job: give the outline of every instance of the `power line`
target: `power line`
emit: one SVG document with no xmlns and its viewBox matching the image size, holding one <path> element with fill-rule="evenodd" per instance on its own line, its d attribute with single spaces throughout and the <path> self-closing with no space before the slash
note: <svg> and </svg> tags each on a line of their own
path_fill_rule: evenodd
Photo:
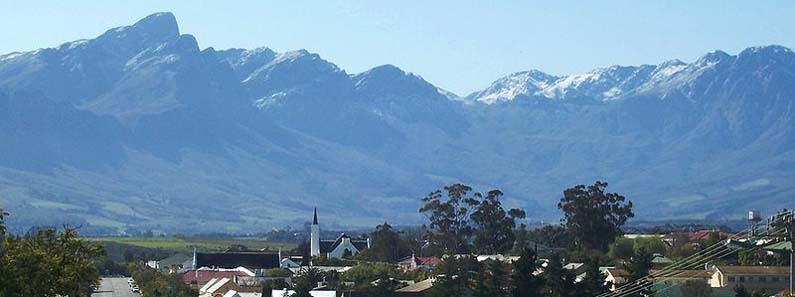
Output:
<svg viewBox="0 0 795 297">
<path fill-rule="evenodd" d="M 605 292 L 596 296 L 597 297 L 602 297 L 609 296 L 620 290 L 624 290 L 628 287 L 634 286 L 633 283 L 638 282 L 644 281 L 649 278 L 653 278 L 677 269 L 686 263 L 710 253 L 723 246 L 722 242 L 718 242 L 696 253 L 678 261 L 678 263 L 673 264 L 658 271 L 653 274 L 648 275 L 641 278 L 633 282 L 629 282 L 616 288 L 613 291 Z M 749 232 L 750 232 L 750 228 L 732 235 L 729 239 L 732 239 L 740 237 Z"/>
<path fill-rule="evenodd" d="M 633 282 L 630 282 L 619 288 L 613 291 L 604 293 L 602 296 L 615 296 L 623 292 L 636 291 L 636 289 L 646 287 L 645 282 L 650 278 L 663 278 L 680 273 L 683 269 L 688 268 L 696 264 L 701 265 L 701 261 L 708 259 L 725 252 L 727 250 L 721 248 L 726 246 L 721 241 L 698 253 L 679 261 L 679 262 L 653 274 L 648 275 Z M 746 231 L 744 231 L 734 235 L 726 241 L 728 243 L 731 239 L 742 235 Z"/>
<path fill-rule="evenodd" d="M 733 249 L 727 246 L 727 249 L 714 251 L 710 253 L 711 254 L 696 258 L 696 262 L 692 262 L 684 266 L 685 269 L 695 265 L 704 265 L 700 262 L 703 260 L 709 260 L 712 258 L 722 258 L 742 249 L 742 248 Z M 625 291 L 613 291 L 604 296 L 622 297 L 637 293 L 649 287 L 654 285 L 654 283 L 645 283 L 641 284 L 636 282 L 634 285 L 630 286 L 629 290 Z M 765 230 L 766 235 L 759 235 L 756 237 L 761 237 L 782 234 L 786 231 L 782 228 L 776 229 L 771 232 L 770 228 Z M 674 274 L 670 274 L 663 276 L 657 275 L 651 278 L 658 279 L 669 279 L 681 272 L 674 271 Z M 661 292 L 675 286 L 676 285 L 670 285 L 657 292 Z M 752 251 L 760 248 L 763 246 L 755 246 L 749 250 Z"/>
<path fill-rule="evenodd" d="M 737 249 L 732 249 L 721 255 L 716 257 L 718 259 L 729 255 L 732 253 L 737 251 L 741 249 L 741 248 Z M 655 291 L 655 295 L 657 293 L 663 292 L 676 286 L 676 285 L 672 284 L 664 287 L 660 290 L 656 292 Z M 785 234 L 785 230 L 779 230 L 775 232 L 777 233 L 768 234 L 767 236 L 773 235 L 776 234 Z M 758 249 L 762 248 L 762 246 L 756 246 L 752 248 L 747 251 L 754 251 Z"/>
</svg>

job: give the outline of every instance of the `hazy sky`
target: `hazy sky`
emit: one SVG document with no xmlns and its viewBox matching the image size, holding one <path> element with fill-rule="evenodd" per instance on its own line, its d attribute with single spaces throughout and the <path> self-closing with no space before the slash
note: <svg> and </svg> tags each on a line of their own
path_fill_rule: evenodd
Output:
<svg viewBox="0 0 795 297">
<path fill-rule="evenodd" d="M 748 46 L 778 44 L 795 48 L 795 1 L 547 1 L 543 3 L 526 1 L 226 1 L 0 1 L 0 53 L 31 50 L 83 38 L 92 38 L 112 27 L 131 24 L 149 14 L 160 11 L 171 11 L 176 15 L 182 33 L 196 36 L 202 48 L 211 46 L 217 48 L 266 46 L 278 51 L 306 48 L 333 62 L 350 73 L 360 72 L 380 64 L 393 64 L 422 76 L 434 84 L 462 95 L 484 87 L 497 78 L 516 71 L 535 69 L 558 75 L 584 72 L 594 68 L 616 64 L 629 65 L 660 62 L 675 58 L 690 62 L 710 50 L 719 49 L 735 54 Z"/>
</svg>

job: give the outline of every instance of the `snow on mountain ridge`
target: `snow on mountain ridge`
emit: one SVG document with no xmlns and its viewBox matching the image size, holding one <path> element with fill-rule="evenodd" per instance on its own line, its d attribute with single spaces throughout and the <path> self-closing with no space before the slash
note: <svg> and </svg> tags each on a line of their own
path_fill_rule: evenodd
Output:
<svg viewBox="0 0 795 297">
<path fill-rule="evenodd" d="M 715 70 L 718 65 L 732 62 L 738 59 L 753 60 L 760 62 L 764 59 L 795 65 L 795 54 L 791 49 L 781 46 L 773 46 L 753 47 L 746 49 L 734 56 L 718 50 L 710 52 L 690 64 L 677 60 L 670 60 L 657 65 L 623 66 L 612 66 L 604 68 L 598 68 L 582 74 L 569 75 L 557 78 L 553 81 L 532 79 L 524 72 L 512 74 L 497 80 L 484 90 L 474 93 L 467 97 L 469 101 L 483 103 L 488 105 L 501 102 L 509 102 L 521 97 L 533 97 L 561 101 L 590 101 L 599 102 L 622 99 L 631 94 L 646 93 L 663 93 L 692 84 L 698 78 Z M 538 70 L 531 73 L 543 73 Z"/>
<path fill-rule="evenodd" d="M 487 104 L 492 104 L 506 101 L 510 101 L 520 96 L 532 96 L 540 94 L 541 91 L 549 87 L 552 82 L 558 80 L 558 77 L 553 76 L 537 70 L 531 70 L 515 73 L 500 79 L 494 82 L 485 90 L 471 94 L 467 97 L 475 101 Z"/>
</svg>

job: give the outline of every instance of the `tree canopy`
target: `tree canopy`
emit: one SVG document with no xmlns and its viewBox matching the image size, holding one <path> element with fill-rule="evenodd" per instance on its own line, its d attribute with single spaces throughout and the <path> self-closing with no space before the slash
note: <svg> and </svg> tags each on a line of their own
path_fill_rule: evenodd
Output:
<svg viewBox="0 0 795 297">
<path fill-rule="evenodd" d="M 310 291 L 316 287 L 319 281 L 323 279 L 322 273 L 315 268 L 307 268 L 301 272 L 298 276 L 293 279 L 293 288 L 294 292 L 290 297 L 311 297 Z"/>
<path fill-rule="evenodd" d="M 474 223 L 475 237 L 474 243 L 478 253 L 485 254 L 499 254 L 507 252 L 512 248 L 515 241 L 515 237 L 516 219 L 520 219 L 525 217 L 525 213 L 523 210 L 514 208 L 507 211 L 503 208 L 500 198 L 503 194 L 500 190 L 491 190 L 483 199 L 475 201 L 475 209 L 471 216 L 472 222 Z"/>
<path fill-rule="evenodd" d="M 476 252 L 486 254 L 504 253 L 509 251 L 514 247 L 515 237 L 516 220 L 525 217 L 525 212 L 517 208 L 506 210 L 502 205 L 501 198 L 504 194 L 499 190 L 490 190 L 485 196 L 478 192 L 473 192 L 471 187 L 461 184 L 454 184 L 432 192 L 422 199 L 424 204 L 418 211 L 426 215 L 430 222 L 430 229 L 426 237 L 435 250 L 437 255 L 446 254 L 472 253 L 471 241 L 474 235 L 474 248 Z"/>
<path fill-rule="evenodd" d="M 198 291 L 192 288 L 187 284 L 183 282 L 179 274 L 164 274 L 157 270 L 148 267 L 139 263 L 131 266 L 133 266 L 132 275 L 140 289 L 143 296 L 162 297 L 192 297 L 198 295 Z"/>
<path fill-rule="evenodd" d="M 361 254 L 372 260 L 386 262 L 396 262 L 401 256 L 401 250 L 403 246 L 400 236 L 397 232 L 394 231 L 392 226 L 386 222 L 383 224 L 376 226 L 375 232 L 370 233 L 372 241 L 371 247 Z"/>
<path fill-rule="evenodd" d="M 632 202 L 627 200 L 624 196 L 616 193 L 609 193 L 604 190 L 609 185 L 605 182 L 598 181 L 589 186 L 579 185 L 565 190 L 558 206 L 564 213 L 564 221 L 569 233 L 573 236 L 575 245 L 583 251 L 595 250 L 606 252 L 610 243 L 621 233 L 621 228 L 629 218 L 635 217 L 632 211 Z"/>
<path fill-rule="evenodd" d="M 431 231 L 428 236 L 431 242 L 441 248 L 444 253 L 464 253 L 468 252 L 468 240 L 473 232 L 469 217 L 472 211 L 476 198 L 472 196 L 468 196 L 472 189 L 471 187 L 461 184 L 456 184 L 444 187 L 444 190 L 437 190 L 430 193 L 421 200 L 425 203 L 418 211 L 424 214 L 429 218 Z"/>
<path fill-rule="evenodd" d="M 635 254 L 624 266 L 629 274 L 628 283 L 636 283 L 644 288 L 641 290 L 633 290 L 631 296 L 649 296 L 652 292 L 650 288 L 652 281 L 648 278 L 646 278 L 649 274 L 652 267 L 652 261 L 653 257 L 652 254 L 645 250 L 645 248 L 640 248 Z M 628 288 L 635 288 L 634 286 Z"/>
<path fill-rule="evenodd" d="M 77 232 L 73 229 L 66 229 L 60 232 L 50 228 L 42 228 L 23 237 L 4 235 L 4 247 L 0 253 L 0 296 L 89 296 L 94 288 L 100 282 L 95 262 L 104 252 L 101 245 L 89 243 L 77 238 Z"/>
</svg>

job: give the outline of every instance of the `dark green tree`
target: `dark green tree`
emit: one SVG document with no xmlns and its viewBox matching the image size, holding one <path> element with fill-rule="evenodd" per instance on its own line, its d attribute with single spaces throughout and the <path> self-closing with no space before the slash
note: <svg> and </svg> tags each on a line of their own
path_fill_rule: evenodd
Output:
<svg viewBox="0 0 795 297">
<path fill-rule="evenodd" d="M 289 296 L 294 297 L 311 297 L 310 291 L 317 287 L 319 281 L 323 279 L 322 273 L 315 268 L 309 268 L 302 271 L 298 276 L 293 279 L 293 288 L 294 293 Z"/>
<path fill-rule="evenodd" d="M 0 257 L 2 257 L 3 251 L 4 240 L 6 231 L 5 221 L 4 221 L 6 216 L 10 214 L 6 213 L 3 208 L 0 208 Z M 2 270 L 2 266 L 0 266 L 0 270 Z M 0 285 L 2 285 L 1 281 Z"/>
<path fill-rule="evenodd" d="M 743 285 L 739 285 L 734 288 L 735 293 L 735 297 L 752 297 L 751 293 L 747 291 L 747 290 Z"/>
<path fill-rule="evenodd" d="M 575 246 L 584 251 L 596 250 L 606 252 L 610 243 L 621 233 L 621 228 L 629 218 L 635 217 L 632 211 L 632 201 L 627 201 L 624 196 L 614 193 L 606 193 L 605 189 L 609 185 L 605 182 L 598 181 L 589 186 L 579 185 L 565 190 L 558 206 L 564 213 L 563 221 L 574 240 Z"/>
<path fill-rule="evenodd" d="M 125 261 L 125 263 L 131 263 L 135 261 L 135 256 L 130 250 L 126 249 L 125 250 L 123 254 L 123 257 Z"/>
<path fill-rule="evenodd" d="M 598 257 L 590 258 L 585 264 L 586 266 L 585 277 L 577 284 L 578 296 L 596 296 L 608 291 L 610 285 L 606 283 L 606 277 L 599 269 L 600 265 L 600 261 Z"/>
<path fill-rule="evenodd" d="M 473 233 L 470 216 L 474 206 L 477 202 L 477 198 L 468 194 L 472 191 L 471 187 L 461 184 L 454 184 L 443 189 L 432 192 L 422 199 L 423 205 L 418 211 L 427 216 L 430 222 L 430 229 L 427 238 L 432 244 L 437 245 L 444 254 L 469 253 L 469 240 Z M 480 194 L 474 193 L 479 196 Z"/>
<path fill-rule="evenodd" d="M 569 271 L 565 270 L 562 260 L 559 254 L 555 253 L 550 256 L 544 271 L 543 275 L 545 282 L 544 296 L 553 297 L 571 297 L 575 296 L 575 285 L 574 283 L 575 275 Z"/>
<path fill-rule="evenodd" d="M 323 272 L 323 278 L 328 289 L 333 290 L 342 290 L 346 288 L 342 280 L 342 276 L 339 272 L 334 270 Z"/>
<path fill-rule="evenodd" d="M 5 222 L 5 217 L 9 215 L 7 212 L 5 212 L 3 208 L 0 208 L 0 240 L 4 236 L 6 231 Z"/>
<path fill-rule="evenodd" d="M 377 226 L 375 231 L 371 233 L 372 243 L 371 247 L 367 250 L 371 257 L 371 260 L 386 262 L 395 262 L 399 259 L 400 255 L 401 240 L 399 234 L 393 230 L 392 226 L 385 222 L 383 224 Z"/>
<path fill-rule="evenodd" d="M 641 248 L 645 248 L 648 252 L 654 254 L 656 253 L 661 254 L 665 254 L 669 248 L 666 244 L 662 239 L 654 237 L 645 238 L 641 237 L 642 238 L 637 238 L 633 240 L 633 251 L 637 251 Z"/>
<path fill-rule="evenodd" d="M 525 217 L 525 211 L 516 208 L 506 211 L 503 207 L 500 198 L 504 194 L 499 190 L 491 190 L 481 200 L 479 192 L 475 194 L 476 200 L 474 201 L 475 207 L 470 217 L 472 221 L 475 233 L 474 245 L 478 253 L 483 254 L 502 254 L 507 252 L 513 247 L 515 239 L 514 229 L 516 226 L 516 219 L 520 219 Z"/>
<path fill-rule="evenodd" d="M 266 281 L 262 283 L 262 285 L 261 292 L 262 296 L 272 296 L 272 292 L 274 289 L 273 285 L 271 281 Z"/>
<path fill-rule="evenodd" d="M 680 290 L 682 296 L 695 297 L 712 297 L 712 288 L 706 282 L 702 281 L 687 281 L 681 285 Z"/>
<path fill-rule="evenodd" d="M 764 290 L 757 289 L 756 291 L 755 289 L 752 295 L 754 297 L 767 297 L 771 294 L 767 294 Z"/>
<path fill-rule="evenodd" d="M 77 238 L 76 231 L 68 228 L 60 232 L 53 229 L 44 229 L 40 228 L 24 237 L 12 236 L 5 236 L 5 245 L 0 257 L 0 296 L 89 296 L 99 281 L 99 275 L 96 263 L 104 251 L 101 245 L 86 242 Z"/>
<path fill-rule="evenodd" d="M 505 265 L 503 262 L 492 260 L 487 260 L 481 266 L 481 271 L 476 279 L 477 283 L 474 296 L 491 297 L 508 296 L 510 292 L 508 282 L 509 277 L 506 271 Z"/>
<path fill-rule="evenodd" d="M 609 245 L 608 252 L 608 256 L 612 259 L 614 263 L 621 263 L 626 260 L 630 259 L 635 253 L 634 246 L 634 242 L 632 239 L 621 237 L 617 237 L 614 242 Z"/>
<path fill-rule="evenodd" d="M 354 266 L 349 270 L 343 274 L 343 280 L 353 283 L 358 286 L 365 286 L 376 280 L 381 279 L 395 278 L 398 274 L 398 272 L 394 265 L 392 265 L 385 263 L 362 263 Z"/>
<path fill-rule="evenodd" d="M 637 286 L 628 287 L 628 290 L 632 290 L 632 294 L 629 296 L 648 296 L 653 293 L 651 287 L 652 281 L 648 278 L 646 278 L 649 274 L 652 267 L 652 263 L 653 255 L 641 247 L 632 258 L 625 264 L 625 268 L 629 274 L 628 279 L 628 283 L 635 283 Z M 641 290 L 633 290 L 630 288 L 634 288 L 638 286 L 644 289 Z"/>
<path fill-rule="evenodd" d="M 458 258 L 454 256 L 450 256 L 443 259 L 442 263 L 436 267 L 434 273 L 436 279 L 430 291 L 429 296 L 434 297 L 463 296 L 469 291 L 470 269 L 472 264 L 471 259 Z"/>
<path fill-rule="evenodd" d="M 530 231 L 530 240 L 534 242 L 541 243 L 547 247 L 564 249 L 572 247 L 572 241 L 571 236 L 564 226 L 558 225 L 547 225 L 543 227 L 535 229 Z"/>
<path fill-rule="evenodd" d="M 530 238 L 530 232 L 527 228 L 526 224 L 521 223 L 518 229 L 516 229 L 514 233 L 515 235 L 515 240 L 513 248 L 511 253 L 517 254 L 521 253 L 521 251 L 528 248 L 532 248 L 532 244 Z"/>
<path fill-rule="evenodd" d="M 537 256 L 534 250 L 526 249 L 522 251 L 519 259 L 513 263 L 513 271 L 511 275 L 512 285 L 511 296 L 516 297 L 536 297 L 541 296 L 541 292 L 544 286 L 544 282 L 542 277 L 534 274 L 539 267 L 537 262 L 538 260 Z"/>
<path fill-rule="evenodd" d="M 198 295 L 198 291 L 183 282 L 179 274 L 166 274 L 139 263 L 131 266 L 133 267 L 132 275 L 140 289 L 143 296 L 162 297 L 190 297 Z"/>
<path fill-rule="evenodd" d="M 484 270 L 485 271 L 481 271 L 480 277 L 476 278 L 475 282 L 475 286 L 473 290 L 473 296 L 476 297 L 489 297 L 493 296 L 482 274 L 487 272 Z"/>
</svg>

